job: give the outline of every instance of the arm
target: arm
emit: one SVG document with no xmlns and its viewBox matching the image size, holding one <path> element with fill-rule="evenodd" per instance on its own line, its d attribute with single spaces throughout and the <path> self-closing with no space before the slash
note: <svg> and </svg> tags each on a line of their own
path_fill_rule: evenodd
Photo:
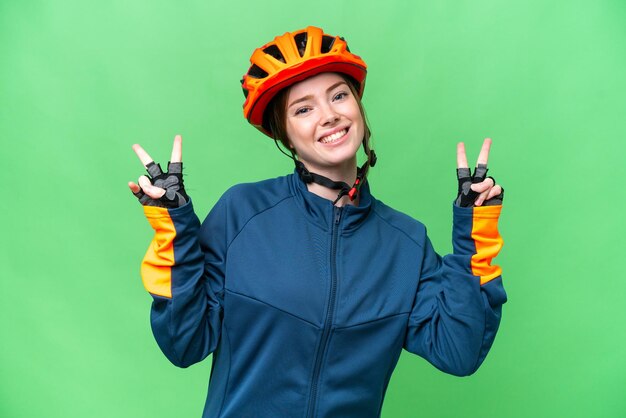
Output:
<svg viewBox="0 0 626 418">
<path fill-rule="evenodd" d="M 429 239 L 425 237 L 422 269 L 415 302 L 410 316 L 405 347 L 408 351 L 421 355 L 441 370 L 456 375 L 467 375 L 476 371 L 489 351 L 500 323 L 502 304 L 506 302 L 506 295 L 502 283 L 500 267 L 491 265 L 492 259 L 496 257 L 503 244 L 496 225 L 502 208 L 503 190 L 491 177 L 486 179 L 488 155 L 492 141 L 487 137 L 483 144 L 474 175 L 470 175 L 463 142 L 457 145 L 457 176 L 459 183 L 458 196 L 455 202 L 453 228 L 453 253 L 442 258 L 435 253 Z"/>
<path fill-rule="evenodd" d="M 200 225 L 190 202 L 180 208 L 170 209 L 148 206 L 144 207 L 145 214 L 155 232 L 155 236 L 144 258 L 141 269 L 144 285 L 153 298 L 151 313 L 151 323 L 154 336 L 162 351 L 173 364 L 183 368 L 202 360 L 215 350 L 220 336 L 222 312 L 222 291 L 224 283 L 223 262 L 225 258 L 225 246 L 219 244 L 224 239 L 219 227 L 218 204 L 208 217 L 200 233 Z"/>
<path fill-rule="evenodd" d="M 454 253 L 441 258 L 434 250 L 429 239 L 425 238 L 422 270 L 415 302 L 410 317 L 404 346 L 408 351 L 422 356 L 442 371 L 460 376 L 472 374 L 480 366 L 492 344 L 500 322 L 502 304 L 506 302 L 506 295 L 502 283 L 500 267 L 491 265 L 491 261 L 502 247 L 502 240 L 496 227 L 501 206 L 491 206 L 464 208 L 454 206 L 453 244 Z"/>
<path fill-rule="evenodd" d="M 153 298 L 151 321 L 154 336 L 161 349 L 171 362 L 181 367 L 186 367 L 203 359 L 216 349 L 220 335 L 222 306 L 221 301 L 224 278 L 223 262 L 226 252 L 223 223 L 224 217 L 219 215 L 222 205 L 218 204 L 207 218 L 202 230 L 193 209 L 192 204 L 184 189 L 182 174 L 182 138 L 176 135 L 167 174 L 162 172 L 159 165 L 136 143 L 133 148 L 151 177 L 140 176 L 138 184 L 129 181 L 129 187 L 144 207 L 145 214 L 156 234 L 143 260 L 141 271 L 144 285 Z"/>
</svg>

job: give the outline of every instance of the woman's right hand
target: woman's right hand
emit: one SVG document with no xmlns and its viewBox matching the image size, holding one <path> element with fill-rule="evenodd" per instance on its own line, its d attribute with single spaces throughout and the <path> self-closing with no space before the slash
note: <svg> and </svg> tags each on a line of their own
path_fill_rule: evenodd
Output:
<svg viewBox="0 0 626 418">
<path fill-rule="evenodd" d="M 174 141 L 170 160 L 167 172 L 163 173 L 159 164 L 155 163 L 153 160 L 139 144 L 133 144 L 133 149 L 148 172 L 149 176 L 143 175 L 139 177 L 138 184 L 131 182 L 127 183 L 130 189 L 142 205 L 170 208 L 180 207 L 191 200 L 185 191 L 182 176 L 182 136 L 176 135 Z"/>
</svg>

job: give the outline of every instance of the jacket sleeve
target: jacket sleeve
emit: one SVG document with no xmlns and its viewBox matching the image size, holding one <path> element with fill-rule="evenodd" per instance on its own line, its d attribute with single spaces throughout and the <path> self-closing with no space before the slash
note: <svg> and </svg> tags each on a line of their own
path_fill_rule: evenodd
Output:
<svg viewBox="0 0 626 418">
<path fill-rule="evenodd" d="M 141 271 L 144 286 L 153 298 L 150 318 L 154 336 L 160 348 L 171 362 L 180 367 L 186 367 L 202 360 L 216 349 L 220 336 L 224 279 L 224 267 L 226 250 L 221 206 L 219 202 L 209 215 L 202 228 L 190 202 L 185 205 L 174 209 L 144 206 L 144 213 L 156 233 L 142 262 Z"/>
<path fill-rule="evenodd" d="M 465 208 L 454 206 L 453 239 L 453 253 L 442 257 L 435 252 L 429 239 L 425 237 L 422 269 L 416 297 L 409 319 L 404 348 L 423 357 L 436 367 L 444 372 L 460 376 L 469 375 L 476 371 L 486 356 L 493 342 L 500 322 L 502 305 L 506 302 L 506 294 L 503 287 L 500 267 L 490 264 L 504 244 L 496 227 L 502 206 L 488 206 Z"/>
</svg>

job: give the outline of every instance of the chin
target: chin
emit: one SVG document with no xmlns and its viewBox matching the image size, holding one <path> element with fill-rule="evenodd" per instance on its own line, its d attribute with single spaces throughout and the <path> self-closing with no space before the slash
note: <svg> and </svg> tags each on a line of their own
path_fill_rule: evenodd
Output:
<svg viewBox="0 0 626 418">
<path fill-rule="evenodd" d="M 328 166 L 333 167 L 342 166 L 351 163 L 356 166 L 357 157 L 356 159 L 356 151 L 354 152 L 347 152 L 327 157 L 326 161 Z"/>
</svg>

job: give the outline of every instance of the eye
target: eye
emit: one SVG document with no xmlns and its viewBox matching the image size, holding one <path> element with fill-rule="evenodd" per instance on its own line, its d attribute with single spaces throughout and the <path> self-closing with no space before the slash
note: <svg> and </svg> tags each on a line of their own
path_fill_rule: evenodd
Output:
<svg viewBox="0 0 626 418">
<path fill-rule="evenodd" d="M 311 109 L 308 107 L 300 107 L 295 110 L 294 114 L 297 116 L 298 115 L 305 114 Z"/>
<path fill-rule="evenodd" d="M 343 91 L 338 93 L 333 97 L 333 100 L 341 100 L 348 96 L 348 93 Z"/>
</svg>

